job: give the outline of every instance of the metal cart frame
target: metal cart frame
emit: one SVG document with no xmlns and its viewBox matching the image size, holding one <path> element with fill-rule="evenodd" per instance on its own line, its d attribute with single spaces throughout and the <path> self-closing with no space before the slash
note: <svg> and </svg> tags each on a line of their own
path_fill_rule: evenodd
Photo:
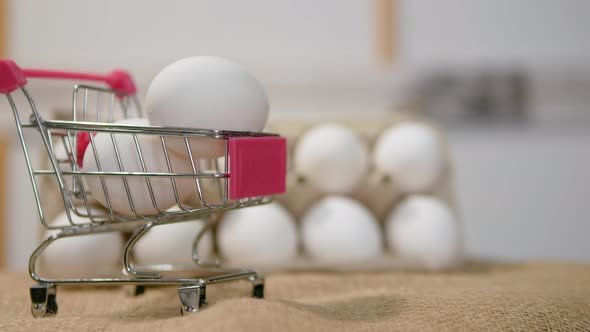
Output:
<svg viewBox="0 0 590 332">
<path fill-rule="evenodd" d="M 269 203 L 274 195 L 285 191 L 286 159 L 286 144 L 285 139 L 274 134 L 187 128 L 178 128 L 121 124 L 111 123 L 119 117 L 143 116 L 136 95 L 135 84 L 127 72 L 119 70 L 103 75 L 43 70 L 21 69 L 12 60 L 0 60 L 0 93 L 5 95 L 12 110 L 36 201 L 41 223 L 45 228 L 59 231 L 43 241 L 31 255 L 29 262 L 30 277 L 38 283 L 30 288 L 31 310 L 34 318 L 57 314 L 56 285 L 84 284 L 97 285 L 133 285 L 137 287 L 135 293 L 142 293 L 145 286 L 160 285 L 177 285 L 183 314 L 196 312 L 206 304 L 206 289 L 208 285 L 235 280 L 249 280 L 252 284 L 252 296 L 260 298 L 264 297 L 264 280 L 255 270 L 222 268 L 219 262 L 206 262 L 199 258 L 197 248 L 200 238 L 215 224 L 211 214 L 221 211 Z M 44 250 L 54 242 L 64 238 L 106 232 L 127 232 L 131 234 L 122 253 L 122 271 L 118 276 L 62 279 L 42 277 L 37 271 L 37 262 Z M 190 220 L 196 217 L 207 219 L 207 224 L 197 235 L 191 249 L 195 265 L 189 268 L 166 265 L 137 267 L 133 264 L 132 253 L 135 244 L 152 228 L 161 225 Z M 74 87 L 71 121 L 47 120 L 42 118 L 26 88 L 27 78 L 77 79 L 105 82 L 109 89 L 79 84 Z M 38 177 L 55 177 L 69 221 L 69 225 L 52 225 L 47 222 L 41 198 Z M 140 141 L 147 136 L 160 144 L 168 170 L 150 171 L 144 162 Z M 110 134 L 119 169 L 101 170 L 94 138 L 95 133 Z M 45 146 L 51 166 L 48 170 L 33 167 L 24 132 L 28 130 L 36 131 Z M 155 213 L 139 214 L 135 209 L 130 181 L 137 178 L 144 179 Z M 138 170 L 126 170 L 117 147 L 117 140 L 122 134 L 132 138 L 142 167 Z M 132 213 L 119 213 L 111 207 L 108 192 L 109 181 L 122 180 Z M 186 159 L 190 164 L 192 172 L 179 173 L 174 171 L 170 160 L 169 143 L 171 139 L 181 139 L 186 147 Z M 152 182 L 161 178 L 168 179 L 175 196 L 177 208 L 171 211 L 159 205 Z M 191 153 L 191 144 L 199 144 L 204 138 L 209 142 L 218 141 L 224 144 L 224 158 L 199 158 Z M 177 184 L 188 179 L 194 182 L 197 205 L 189 206 L 180 198 Z M 97 161 L 98 171 L 88 171 L 80 166 L 81 154 L 93 152 Z M 107 210 L 99 215 L 91 209 L 93 197 L 100 194 L 105 196 Z M 205 180 L 217 182 L 218 195 L 214 200 L 207 196 L 202 188 Z M 84 183 L 91 177 L 100 177 L 103 193 L 90 192 Z M 29 107 L 17 107 L 15 96 L 20 92 Z M 67 158 L 58 158 L 55 152 L 59 144 L 67 151 Z M 89 103 L 93 94 L 97 112 L 91 112 Z M 77 223 L 72 220 L 73 215 L 85 218 L 87 222 Z M 262 171 L 255 166 L 265 164 Z"/>
</svg>

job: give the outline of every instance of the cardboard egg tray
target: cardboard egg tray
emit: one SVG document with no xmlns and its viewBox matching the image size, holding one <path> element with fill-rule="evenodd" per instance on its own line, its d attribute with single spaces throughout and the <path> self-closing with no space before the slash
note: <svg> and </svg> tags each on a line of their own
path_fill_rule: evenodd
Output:
<svg viewBox="0 0 590 332">
<path fill-rule="evenodd" d="M 349 128 L 365 141 L 371 154 L 376 141 L 381 133 L 391 127 L 404 121 L 417 121 L 435 129 L 445 149 L 446 168 L 442 177 L 434 190 L 423 194 L 435 196 L 447 204 L 457 215 L 457 211 L 452 188 L 452 164 L 447 142 L 443 133 L 437 126 L 423 118 L 398 112 L 321 113 L 277 114 L 272 114 L 265 131 L 275 132 L 287 137 L 289 160 L 287 183 L 287 192 L 274 198 L 287 209 L 288 209 L 298 222 L 309 207 L 329 194 L 321 192 L 297 172 L 297 166 L 292 163 L 292 156 L 299 139 L 306 131 L 317 125 L 331 123 L 341 124 Z M 382 229 L 386 218 L 392 210 L 405 196 L 397 187 L 394 179 L 388 179 L 371 165 L 364 179 L 355 191 L 347 196 L 359 201 L 367 207 L 381 223 Z M 255 268 L 263 270 L 324 270 L 347 271 L 400 269 L 412 269 L 421 268 L 420 263 L 403 259 L 391 253 L 384 246 L 381 256 L 361 262 L 354 262 L 338 264 L 329 264 L 316 262 L 306 257 L 301 247 L 299 258 L 292 262 L 287 262 L 282 266 L 267 267 L 261 266 Z"/>
</svg>

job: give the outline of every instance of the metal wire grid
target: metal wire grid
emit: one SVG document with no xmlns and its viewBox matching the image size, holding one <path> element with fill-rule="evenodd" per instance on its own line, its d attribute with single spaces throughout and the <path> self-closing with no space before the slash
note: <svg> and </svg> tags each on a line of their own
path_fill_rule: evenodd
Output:
<svg viewBox="0 0 590 332">
<path fill-rule="evenodd" d="M 234 201 L 229 200 L 228 177 L 228 155 L 227 138 L 239 136 L 268 136 L 273 134 L 254 133 L 199 129 L 161 127 L 110 123 L 117 120 L 143 115 L 135 96 L 120 96 L 116 91 L 78 84 L 74 89 L 72 108 L 72 121 L 50 120 L 42 120 L 32 99 L 25 88 L 21 89 L 30 106 L 31 114 L 28 122 L 23 122 L 13 99 L 9 94 L 7 97 L 14 113 L 18 132 L 22 142 L 28 169 L 32 179 L 33 189 L 42 223 L 47 229 L 60 229 L 66 227 L 83 225 L 73 221 L 70 212 L 80 217 L 87 218 L 90 224 L 116 223 L 184 215 L 187 219 L 197 214 L 266 203 L 270 201 L 271 197 L 252 197 Z M 65 208 L 68 213 L 69 225 L 50 226 L 46 220 L 40 198 L 37 180 L 38 176 L 53 176 L 57 178 Z M 33 169 L 23 135 L 25 129 L 37 129 L 50 156 L 51 169 Z M 157 172 L 149 171 L 144 159 L 140 139 L 145 136 L 158 141 L 167 166 L 167 172 Z M 152 205 L 158 213 L 142 214 L 137 212 L 129 183 L 130 178 L 144 178 Z M 124 215 L 113 211 L 106 179 L 118 178 L 122 181 L 132 214 Z M 192 138 L 223 141 L 225 151 L 222 158 L 200 159 L 192 154 Z M 94 137 L 94 133 L 106 133 L 110 138 L 118 169 L 114 170 L 103 170 Z M 174 171 L 171 161 L 168 140 L 173 139 L 183 139 L 191 172 L 179 173 Z M 168 212 L 158 204 L 153 183 L 154 178 L 165 178 L 169 180 L 178 209 Z M 86 153 L 92 153 L 99 169 L 95 172 L 82 170 L 77 162 L 77 136 L 81 133 L 89 133 L 90 141 Z M 141 165 L 140 170 L 126 170 L 116 141 L 124 136 L 131 138 Z M 199 206 L 188 206 L 181 198 L 178 191 L 178 182 L 193 179 Z M 91 208 L 93 195 L 104 195 L 107 213 L 97 215 Z M 86 187 L 84 178 L 99 177 L 102 188 L 101 193 L 91 193 Z M 216 182 L 217 197 L 206 197 L 203 190 L 204 182 L 209 180 Z M 60 145 L 66 153 L 66 158 L 56 157 L 56 149 Z M 94 103 L 90 102 L 92 93 L 95 93 Z"/>
</svg>

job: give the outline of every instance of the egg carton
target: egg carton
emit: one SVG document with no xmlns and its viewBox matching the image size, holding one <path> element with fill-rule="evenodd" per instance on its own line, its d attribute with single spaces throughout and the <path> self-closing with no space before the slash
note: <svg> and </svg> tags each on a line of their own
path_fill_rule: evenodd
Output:
<svg viewBox="0 0 590 332">
<path fill-rule="evenodd" d="M 340 124 L 353 131 L 372 151 L 378 138 L 385 130 L 403 122 L 417 122 L 434 129 L 444 148 L 445 169 L 437 184 L 431 191 L 422 193 L 437 198 L 446 204 L 458 216 L 458 211 L 452 185 L 452 160 L 444 132 L 432 122 L 425 118 L 408 113 L 392 112 L 327 113 L 278 113 L 271 115 L 265 130 L 278 133 L 287 138 L 288 161 L 287 192 L 275 197 L 276 201 L 289 211 L 298 223 L 313 204 L 332 194 L 324 192 L 316 187 L 313 182 L 306 180 L 304 176 L 298 172 L 297 167 L 292 161 L 295 148 L 304 134 L 316 126 L 324 124 Z M 380 271 L 396 269 L 420 269 L 424 267 L 419 261 L 398 256 L 384 247 L 381 251 L 381 255 L 362 261 L 332 263 L 316 261 L 306 256 L 303 248 L 299 248 L 299 255 L 293 260 L 271 265 L 253 264 L 258 271 L 267 272 L 288 270 L 301 271 Z M 379 222 L 382 232 L 388 215 L 409 194 L 404 194 L 394 180 L 386 179 L 375 167 L 371 167 L 355 190 L 346 196 L 358 201 L 370 210 Z M 203 182 L 202 189 L 206 198 L 219 196 L 215 183 Z M 56 207 L 55 212 L 48 210 L 48 214 L 51 218 L 62 210 Z M 230 267 L 243 266 L 242 262 L 228 263 Z M 58 192 L 45 191 L 46 194 L 57 198 Z M 224 261 L 216 249 L 217 255 L 211 259 Z M 215 215 L 217 221 L 223 220 L 223 213 Z M 49 188 L 54 187 L 44 183 Z"/>
<path fill-rule="evenodd" d="M 287 179 L 287 192 L 274 199 L 288 210 L 299 224 L 303 216 L 314 203 L 332 194 L 323 192 L 299 173 L 292 161 L 295 148 L 304 134 L 313 127 L 324 124 L 340 124 L 350 129 L 367 144 L 371 153 L 379 136 L 387 129 L 406 121 L 418 122 L 431 128 L 436 132 L 444 149 L 445 169 L 436 186 L 427 192 L 419 193 L 435 197 L 447 205 L 455 215 L 458 223 L 458 211 L 452 184 L 452 160 L 447 142 L 443 131 L 429 120 L 419 116 L 402 112 L 386 111 L 388 112 L 322 113 L 273 113 L 267 125 L 267 130 L 278 133 L 287 138 L 289 161 Z M 421 269 L 425 266 L 416 259 L 403 258 L 383 247 L 380 256 L 361 261 L 346 261 L 331 263 L 316 261 L 306 256 L 304 250 L 300 248 L 298 257 L 292 261 L 270 265 L 260 265 L 254 266 L 260 271 L 294 270 L 299 271 L 315 271 L 319 270 L 334 271 L 376 271 L 396 269 Z M 388 179 L 372 165 L 354 192 L 344 195 L 360 202 L 372 212 L 379 222 L 383 234 L 385 221 L 390 212 L 409 194 L 404 194 L 396 184 L 395 179 Z"/>
</svg>

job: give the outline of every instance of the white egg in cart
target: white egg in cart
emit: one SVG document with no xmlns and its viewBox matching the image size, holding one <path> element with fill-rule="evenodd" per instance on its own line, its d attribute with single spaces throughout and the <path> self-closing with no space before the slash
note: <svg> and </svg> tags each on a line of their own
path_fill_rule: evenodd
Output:
<svg viewBox="0 0 590 332">
<path fill-rule="evenodd" d="M 269 109 L 268 99 L 264 90 L 258 81 L 240 65 L 224 58 L 209 56 L 195 56 L 179 60 L 167 66 L 154 78 L 149 87 L 146 98 L 146 110 L 152 125 L 160 126 L 259 132 L 265 127 Z M 189 142 L 194 158 L 207 158 L 223 156 L 225 147 L 223 140 L 208 138 L 191 138 Z M 170 138 L 170 148 L 178 153 L 187 154 L 185 140 Z"/>
<path fill-rule="evenodd" d="M 176 203 L 176 197 L 169 177 L 150 177 L 150 183 L 156 204 L 158 208 L 154 207 L 149 187 L 144 177 L 127 176 L 126 179 L 135 212 L 140 215 L 156 214 L 169 208 Z M 83 171 L 97 172 L 99 163 L 102 172 L 121 172 L 111 135 L 106 133 L 98 133 L 93 137 L 99 162 L 98 164 L 92 147 L 89 144 L 84 154 Z M 158 137 L 147 135 L 136 135 L 147 172 L 165 173 L 169 172 L 164 151 Z M 131 134 L 113 134 L 117 149 L 124 172 L 142 172 L 143 167 L 136 146 L 136 142 Z M 105 176 L 106 191 L 111 207 L 115 212 L 126 215 L 133 215 L 134 213 L 127 195 L 127 190 L 122 176 Z M 107 208 L 107 197 L 101 183 L 101 177 L 95 176 L 85 176 L 85 183 L 95 199 Z M 168 153 L 173 172 L 178 173 L 193 173 L 190 161 L 176 154 Z M 175 179 L 180 201 L 195 191 L 194 179 Z M 121 124 L 144 125 L 149 124 L 147 119 L 128 119 L 114 123 Z"/>
</svg>

